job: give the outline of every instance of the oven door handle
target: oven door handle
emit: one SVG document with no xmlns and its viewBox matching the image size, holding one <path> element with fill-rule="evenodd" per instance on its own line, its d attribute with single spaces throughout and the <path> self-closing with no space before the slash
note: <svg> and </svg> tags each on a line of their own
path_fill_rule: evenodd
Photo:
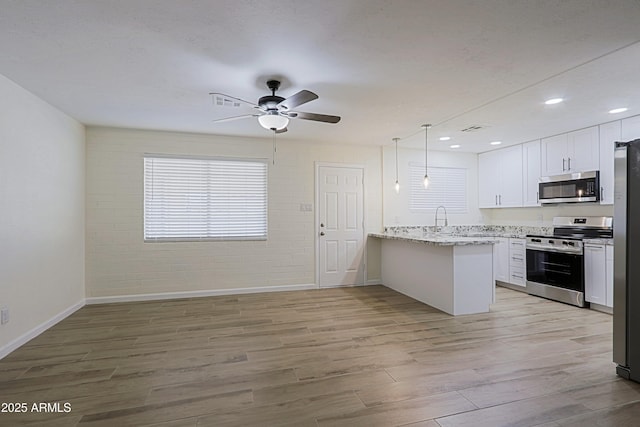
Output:
<svg viewBox="0 0 640 427">
<path fill-rule="evenodd" d="M 583 255 L 583 250 L 579 249 L 573 250 L 559 249 L 551 247 L 526 246 L 526 251 L 533 250 L 531 251 L 547 252 L 560 253 L 572 255 Z"/>
</svg>

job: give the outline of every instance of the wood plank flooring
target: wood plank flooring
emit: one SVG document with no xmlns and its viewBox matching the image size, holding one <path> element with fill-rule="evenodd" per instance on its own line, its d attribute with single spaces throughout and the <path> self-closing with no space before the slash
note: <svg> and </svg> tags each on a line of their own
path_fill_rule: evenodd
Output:
<svg viewBox="0 0 640 427">
<path fill-rule="evenodd" d="M 85 307 L 0 361 L 0 403 L 28 403 L 27 413 L 0 413 L 1 426 L 163 426 L 167 427 L 224 426 L 346 426 L 481 427 L 640 426 L 640 385 L 617 378 L 612 361 L 612 316 L 573 307 L 498 287 L 496 303 L 489 314 L 452 317 L 382 286 L 364 287 L 101 305 Z M 42 402 L 71 405 L 71 412 L 31 412 L 33 403 Z"/>
</svg>

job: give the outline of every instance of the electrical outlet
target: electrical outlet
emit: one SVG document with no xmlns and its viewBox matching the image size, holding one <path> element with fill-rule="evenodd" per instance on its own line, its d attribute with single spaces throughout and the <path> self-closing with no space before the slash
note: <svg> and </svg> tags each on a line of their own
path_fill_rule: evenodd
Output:
<svg viewBox="0 0 640 427">
<path fill-rule="evenodd" d="M 0 311 L 0 324 L 5 324 L 9 322 L 9 309 L 7 308 L 2 308 Z"/>
</svg>

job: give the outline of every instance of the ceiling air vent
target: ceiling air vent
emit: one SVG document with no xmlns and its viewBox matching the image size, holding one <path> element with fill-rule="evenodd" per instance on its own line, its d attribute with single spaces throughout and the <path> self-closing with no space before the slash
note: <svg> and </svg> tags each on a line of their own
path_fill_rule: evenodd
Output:
<svg viewBox="0 0 640 427">
<path fill-rule="evenodd" d="M 472 126 L 468 126 L 468 127 L 461 130 L 463 132 L 473 132 L 481 130 L 485 128 L 484 126 L 478 125 L 470 125 Z"/>
<path fill-rule="evenodd" d="M 240 102 L 218 94 L 214 94 L 213 97 L 213 101 L 215 106 L 220 107 L 228 107 L 237 108 L 241 106 Z"/>
</svg>

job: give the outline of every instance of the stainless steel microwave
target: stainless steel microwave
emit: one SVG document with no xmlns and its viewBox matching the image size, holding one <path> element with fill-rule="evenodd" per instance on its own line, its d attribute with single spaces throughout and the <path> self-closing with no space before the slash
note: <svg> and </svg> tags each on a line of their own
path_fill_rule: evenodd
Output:
<svg viewBox="0 0 640 427">
<path fill-rule="evenodd" d="M 599 171 L 592 171 L 588 172 L 574 173 L 539 178 L 539 198 L 541 204 L 574 203 L 589 202 L 600 202 L 600 194 Z"/>
</svg>

